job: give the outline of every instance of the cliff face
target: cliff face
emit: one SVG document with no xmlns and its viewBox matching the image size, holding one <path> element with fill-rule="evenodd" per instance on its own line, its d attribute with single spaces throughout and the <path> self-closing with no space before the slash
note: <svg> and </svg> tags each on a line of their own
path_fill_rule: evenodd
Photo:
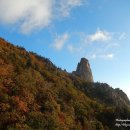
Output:
<svg viewBox="0 0 130 130">
<path fill-rule="evenodd" d="M 73 74 L 78 76 L 84 80 L 89 82 L 93 82 L 93 78 L 90 66 L 89 61 L 85 58 L 81 58 L 81 61 L 78 63 L 76 71 L 73 72 Z"/>
</svg>

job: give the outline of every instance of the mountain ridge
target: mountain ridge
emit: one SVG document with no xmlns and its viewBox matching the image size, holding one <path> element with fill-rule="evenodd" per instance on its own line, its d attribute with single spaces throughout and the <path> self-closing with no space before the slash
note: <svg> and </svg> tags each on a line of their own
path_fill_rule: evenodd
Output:
<svg viewBox="0 0 130 130">
<path fill-rule="evenodd" d="M 112 89 L 109 85 L 101 83 L 94 83 L 88 82 L 79 77 L 64 71 L 57 67 L 48 59 L 40 56 L 35 53 L 31 52 L 27 52 L 23 47 L 17 47 L 4 40 L 0 38 L 0 100 L 0 129 L 3 130 L 42 130 L 99 130 L 119 130 L 123 129 L 115 126 L 115 118 L 121 118 L 125 119 L 130 118 L 130 105 L 129 100 L 124 92 L 118 89 Z M 124 130 L 126 129 L 124 126 Z"/>
</svg>

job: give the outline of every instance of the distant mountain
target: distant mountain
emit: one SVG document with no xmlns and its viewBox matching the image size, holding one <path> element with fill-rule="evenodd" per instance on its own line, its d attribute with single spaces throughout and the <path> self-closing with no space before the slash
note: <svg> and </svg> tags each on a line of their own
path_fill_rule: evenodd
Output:
<svg viewBox="0 0 130 130">
<path fill-rule="evenodd" d="M 1 38 L 0 39 L 0 130 L 123 130 L 128 129 L 128 127 L 121 126 L 119 127 L 115 126 L 116 122 L 114 121 L 117 119 L 130 119 L 130 104 L 129 100 L 127 96 L 122 90 L 118 89 L 114 89 L 107 84 L 103 83 L 94 83 L 91 70 L 89 64 L 87 60 L 83 58 L 80 63 L 79 63 L 75 74 L 71 74 L 57 67 L 48 59 L 40 56 L 32 52 L 28 52 L 22 47 L 15 46 Z"/>
</svg>

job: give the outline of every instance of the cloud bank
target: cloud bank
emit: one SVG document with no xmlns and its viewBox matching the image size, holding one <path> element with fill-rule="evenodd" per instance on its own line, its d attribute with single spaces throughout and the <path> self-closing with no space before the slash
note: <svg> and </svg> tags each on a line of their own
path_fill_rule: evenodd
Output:
<svg viewBox="0 0 130 130">
<path fill-rule="evenodd" d="M 114 32 L 110 32 L 106 30 L 96 29 L 94 33 L 90 33 L 78 32 L 68 32 L 61 34 L 58 35 L 54 37 L 54 41 L 51 45 L 54 49 L 59 51 L 64 49 L 68 51 L 68 53 L 76 55 L 82 56 L 86 55 L 86 57 L 92 60 L 99 59 L 108 60 L 112 60 L 116 58 L 117 58 L 117 52 L 120 47 L 121 47 L 122 39 L 126 38 L 126 33 L 122 32 L 118 33 Z M 87 37 L 87 42 L 86 40 Z M 75 39 L 76 37 L 76 41 Z M 103 44 L 104 43 L 106 44 Z"/>
<path fill-rule="evenodd" d="M 22 33 L 29 33 L 34 30 L 39 29 L 45 28 L 45 27 L 49 26 L 51 22 L 55 19 L 55 16 L 60 16 L 65 17 L 69 15 L 72 8 L 82 5 L 82 0 L 43 0 L 0 0 L 0 24 L 14 25 L 18 27 Z"/>
</svg>

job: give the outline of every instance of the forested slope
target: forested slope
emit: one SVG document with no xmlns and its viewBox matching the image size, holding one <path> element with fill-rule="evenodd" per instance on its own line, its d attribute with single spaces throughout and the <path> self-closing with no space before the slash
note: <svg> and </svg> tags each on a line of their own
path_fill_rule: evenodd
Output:
<svg viewBox="0 0 130 130">
<path fill-rule="evenodd" d="M 128 99 L 126 95 L 120 90 L 111 88 L 109 85 L 100 83 L 89 83 L 71 74 L 64 71 L 57 67 L 48 59 L 31 52 L 27 52 L 24 48 L 15 46 L 9 43 L 1 38 L 0 41 L 0 130 L 120 130 L 121 128 L 115 127 L 115 118 L 130 118 L 130 104 Z"/>
</svg>

